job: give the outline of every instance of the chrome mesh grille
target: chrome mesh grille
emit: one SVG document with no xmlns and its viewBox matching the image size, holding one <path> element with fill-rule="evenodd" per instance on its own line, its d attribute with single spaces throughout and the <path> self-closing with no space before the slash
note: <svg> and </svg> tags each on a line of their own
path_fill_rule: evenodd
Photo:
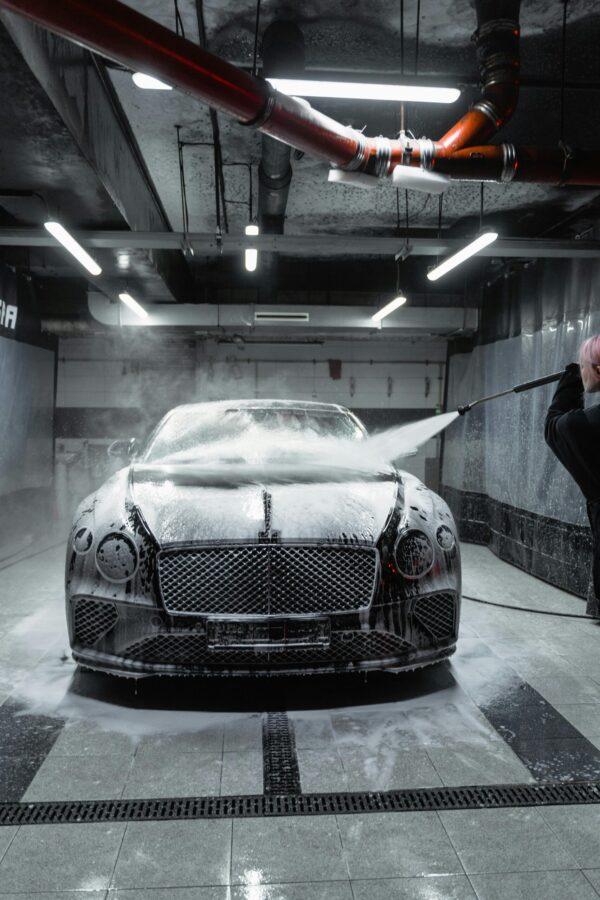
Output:
<svg viewBox="0 0 600 900">
<path fill-rule="evenodd" d="M 418 598 L 413 607 L 413 616 L 416 623 L 427 632 L 430 637 L 437 641 L 453 637 L 455 631 L 456 601 L 455 595 L 451 593 L 438 593 Z"/>
<path fill-rule="evenodd" d="M 82 645 L 91 646 L 110 631 L 115 624 L 118 616 L 114 603 L 96 601 L 85 598 L 76 600 L 74 608 L 74 637 L 76 642 Z"/>
<path fill-rule="evenodd" d="M 382 632 L 344 632 L 332 635 L 330 647 L 316 647 L 294 648 L 257 653 L 247 650 L 208 650 L 204 635 L 167 633 L 150 636 L 130 645 L 122 654 L 129 659 L 147 664 L 183 666 L 188 668 L 229 666 L 234 668 L 247 666 L 262 668 L 276 666 L 311 665 L 322 665 L 397 658 L 414 648 L 400 637 Z"/>
<path fill-rule="evenodd" d="M 261 615 L 328 613 L 353 611 L 368 606 L 373 595 L 378 568 L 378 554 L 376 548 L 355 546 L 257 545 L 202 546 L 162 551 L 158 557 L 158 570 L 162 599 L 168 612 L 178 614 Z"/>
</svg>

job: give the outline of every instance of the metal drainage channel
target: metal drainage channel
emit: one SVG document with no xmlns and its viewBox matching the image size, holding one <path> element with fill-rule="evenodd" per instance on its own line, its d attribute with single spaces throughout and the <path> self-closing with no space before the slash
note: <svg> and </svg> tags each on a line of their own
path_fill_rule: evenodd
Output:
<svg viewBox="0 0 600 900">
<path fill-rule="evenodd" d="M 198 797 L 134 800 L 68 801 L 0 804 L 0 826 L 90 823 L 107 822 L 266 817 L 421 811 L 446 811 L 471 809 L 525 807 L 555 805 L 600 804 L 600 781 L 583 782 L 454 787 L 367 793 L 260 795 L 220 797 Z"/>
<path fill-rule="evenodd" d="M 301 786 L 299 768 L 296 754 L 295 739 L 293 728 L 286 712 L 270 712 L 263 718 L 263 759 L 264 795 L 301 795 Z"/>
</svg>

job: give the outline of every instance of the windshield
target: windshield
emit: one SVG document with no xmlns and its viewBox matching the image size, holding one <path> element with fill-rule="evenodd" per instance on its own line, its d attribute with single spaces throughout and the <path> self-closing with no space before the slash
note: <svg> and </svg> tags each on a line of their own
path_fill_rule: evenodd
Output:
<svg viewBox="0 0 600 900">
<path fill-rule="evenodd" d="M 184 407 L 170 414 L 156 433 L 144 457 L 145 462 L 191 462 L 217 458 L 222 461 L 240 462 L 250 459 L 281 459 L 310 453 L 324 439 L 357 441 L 366 435 L 355 419 L 347 413 L 334 410 L 317 410 L 288 407 L 269 408 L 265 407 L 208 407 L 204 408 Z"/>
</svg>

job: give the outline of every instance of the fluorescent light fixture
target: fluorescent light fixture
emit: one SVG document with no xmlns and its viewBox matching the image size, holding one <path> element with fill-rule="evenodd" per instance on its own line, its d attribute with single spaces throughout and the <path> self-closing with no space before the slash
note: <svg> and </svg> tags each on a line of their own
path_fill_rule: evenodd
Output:
<svg viewBox="0 0 600 900">
<path fill-rule="evenodd" d="M 77 260 L 91 275 L 96 276 L 100 275 L 102 271 L 101 267 L 95 261 L 73 237 L 60 223 L 53 221 L 48 221 L 43 224 L 49 233 L 70 253 L 74 256 Z"/>
<path fill-rule="evenodd" d="M 130 263 L 130 257 L 129 253 L 125 252 L 121 252 L 117 254 L 117 264 L 119 269 L 125 270 L 129 269 Z"/>
<path fill-rule="evenodd" d="M 173 90 L 171 86 L 154 77 L 141 72 L 136 72 L 132 74 L 132 79 L 135 85 L 139 88 L 147 90 L 157 90 L 168 91 Z"/>
<path fill-rule="evenodd" d="M 435 87 L 414 85 L 397 85 L 370 83 L 348 82 L 277 78 L 266 79 L 275 89 L 292 96 L 350 99 L 399 102 L 454 103 L 460 95 L 460 90 L 456 88 Z"/>
<path fill-rule="evenodd" d="M 485 232 L 455 254 L 445 260 L 426 274 L 430 281 L 435 281 L 465 261 L 496 240 L 499 235 L 495 232 Z"/>
<path fill-rule="evenodd" d="M 254 272 L 257 268 L 258 252 L 256 248 L 246 248 L 244 253 L 245 269 L 250 272 Z M 248 236 L 255 236 L 259 234 L 259 227 L 255 224 L 248 224 L 245 229 L 245 234 Z"/>
<path fill-rule="evenodd" d="M 403 305 L 407 302 L 407 298 L 402 295 L 398 295 L 387 304 L 379 310 L 372 316 L 372 321 L 379 322 L 384 318 Z"/>
<path fill-rule="evenodd" d="M 119 294 L 119 299 L 131 310 L 138 316 L 141 318 L 148 318 L 148 313 L 128 292 L 123 292 Z"/>
</svg>

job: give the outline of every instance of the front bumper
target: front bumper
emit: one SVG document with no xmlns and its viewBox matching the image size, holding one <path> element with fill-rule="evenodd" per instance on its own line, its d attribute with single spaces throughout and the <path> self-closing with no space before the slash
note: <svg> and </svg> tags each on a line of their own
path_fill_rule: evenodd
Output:
<svg viewBox="0 0 600 900">
<path fill-rule="evenodd" d="M 68 613 L 74 660 L 87 667 L 133 677 L 157 675 L 224 675 L 324 674 L 381 669 L 411 669 L 436 662 L 449 656 L 454 652 L 457 637 L 460 602 L 457 593 L 446 590 L 418 596 L 401 603 L 374 605 L 366 613 L 349 613 L 329 616 L 330 636 L 327 644 L 268 648 L 211 646 L 208 639 L 209 624 L 215 617 L 169 617 L 161 610 L 136 604 L 75 595 L 69 602 Z M 304 622 L 323 620 L 321 616 L 301 616 Z M 244 625 L 243 616 L 228 619 Z"/>
</svg>

